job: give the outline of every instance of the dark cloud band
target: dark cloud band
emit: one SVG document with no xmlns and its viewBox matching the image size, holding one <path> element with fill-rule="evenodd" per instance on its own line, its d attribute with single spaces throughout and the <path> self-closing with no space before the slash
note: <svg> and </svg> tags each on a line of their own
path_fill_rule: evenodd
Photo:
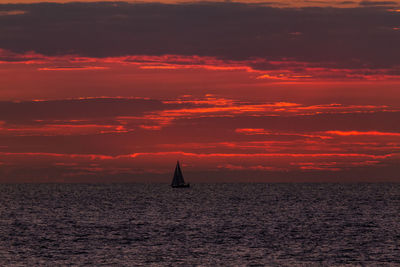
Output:
<svg viewBox="0 0 400 267">
<path fill-rule="evenodd" d="M 33 51 L 46 55 L 58 55 L 73 54 L 92 57 L 105 57 L 129 55 L 161 55 L 168 54 L 210 56 L 222 59 L 237 60 L 260 58 L 271 60 L 290 60 L 315 63 L 325 66 L 341 68 L 390 68 L 397 65 L 400 60 L 398 49 L 400 45 L 400 35 L 398 29 L 400 22 L 400 14 L 389 8 L 364 7 L 354 8 L 275 8 L 261 5 L 237 3 L 197 3 L 173 5 L 154 3 L 131 4 L 118 2 L 110 3 L 28 4 L 0 5 L 0 11 L 4 14 L 11 10 L 19 10 L 19 14 L 0 16 L 0 48 L 22 53 Z"/>
</svg>

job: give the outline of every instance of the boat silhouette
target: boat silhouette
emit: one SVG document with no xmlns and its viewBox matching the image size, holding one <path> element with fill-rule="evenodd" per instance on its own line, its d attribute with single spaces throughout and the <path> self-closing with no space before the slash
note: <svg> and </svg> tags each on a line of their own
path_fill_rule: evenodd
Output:
<svg viewBox="0 0 400 267">
<path fill-rule="evenodd" d="M 186 188 L 190 187 L 190 184 L 188 183 L 186 184 L 184 180 L 180 166 L 179 161 L 177 161 L 177 162 L 174 173 L 173 179 L 171 183 L 171 187 L 176 188 Z"/>
</svg>

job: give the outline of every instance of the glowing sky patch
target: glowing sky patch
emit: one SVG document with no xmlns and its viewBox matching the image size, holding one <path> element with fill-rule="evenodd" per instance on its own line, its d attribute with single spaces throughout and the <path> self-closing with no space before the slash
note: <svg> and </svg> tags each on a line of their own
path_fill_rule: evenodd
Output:
<svg viewBox="0 0 400 267">
<path fill-rule="evenodd" d="M 39 71 L 77 71 L 96 70 L 103 70 L 108 69 L 108 67 L 94 66 L 87 66 L 81 67 L 77 66 L 69 67 L 62 66 L 58 67 L 46 67 L 38 68 Z"/>
<path fill-rule="evenodd" d="M 400 134 L 398 133 L 385 132 L 371 131 L 364 132 L 356 131 L 328 131 L 325 133 L 330 134 L 344 136 L 391 136 L 400 137 Z"/>
</svg>

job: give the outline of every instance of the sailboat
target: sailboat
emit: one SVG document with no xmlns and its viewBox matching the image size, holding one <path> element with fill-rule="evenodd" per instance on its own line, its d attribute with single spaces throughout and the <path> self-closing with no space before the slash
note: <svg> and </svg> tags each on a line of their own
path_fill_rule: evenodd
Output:
<svg viewBox="0 0 400 267">
<path fill-rule="evenodd" d="M 176 165 L 174 174 L 173 179 L 171 185 L 171 187 L 176 188 L 186 188 L 190 187 L 190 183 L 186 184 L 183 177 L 180 166 L 179 161 L 177 161 L 177 165 Z"/>
</svg>

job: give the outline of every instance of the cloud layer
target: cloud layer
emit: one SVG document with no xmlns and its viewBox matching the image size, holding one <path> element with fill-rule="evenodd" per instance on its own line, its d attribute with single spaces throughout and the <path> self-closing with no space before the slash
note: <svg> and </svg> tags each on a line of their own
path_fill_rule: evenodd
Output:
<svg viewBox="0 0 400 267">
<path fill-rule="evenodd" d="M 250 62 L 253 69 L 269 70 L 283 67 L 272 62 L 276 61 L 285 62 L 293 68 L 363 69 L 367 73 L 385 68 L 389 74 L 399 74 L 400 18 L 395 8 L 396 3 L 384 2 L 377 8 L 375 2 L 362 2 L 361 7 L 349 8 L 279 8 L 262 5 L 238 3 L 199 3 L 171 4 L 149 3 L 133 4 L 117 2 L 119 3 L 81 3 L 53 4 L 49 3 L 29 4 L 1 5 L 0 28 L 0 48 L 19 53 L 26 53 L 30 51 L 49 56 L 72 54 L 88 57 L 117 57 L 129 55 L 148 55 L 157 56 L 169 54 L 175 55 L 212 57 L 222 60 L 247 61 L 257 59 L 263 59 L 258 62 Z"/>
<path fill-rule="evenodd" d="M 398 85 L 400 81 L 400 8 L 397 2 L 385 1 L 335 2 L 336 7 L 296 7 L 283 5 L 210 2 L 200 3 L 126 3 L 122 2 L 9 4 L 0 5 L 0 88 L 0 175 L 0 182 L 37 181 L 166 181 L 177 159 L 182 160 L 184 171 L 197 181 L 399 181 L 400 113 Z"/>
<path fill-rule="evenodd" d="M 382 181 L 392 181 L 397 179 L 393 170 L 399 166 L 400 130 L 399 122 L 400 108 L 380 105 L 347 105 L 337 104 L 309 105 L 281 102 L 253 102 L 224 98 L 209 95 L 201 98 L 186 96 L 181 98 L 165 100 L 109 98 L 74 99 L 57 101 L 0 102 L 0 109 L 14 112 L 1 112 L 0 123 L 0 169 L 4 181 L 17 181 L 34 177 L 41 171 L 64 181 L 72 181 L 107 176 L 109 180 L 128 181 L 163 181 L 158 178 L 169 173 L 176 159 L 183 160 L 184 168 L 197 178 L 208 172 L 221 175 L 232 172 L 247 177 L 257 175 L 257 181 L 269 181 L 283 179 L 294 181 L 311 179 L 316 172 L 321 172 L 332 178 L 332 173 L 336 173 L 338 179 L 353 181 L 369 180 Z M 379 169 L 387 177 L 375 177 Z M 365 177 L 359 176 L 367 170 L 372 171 Z"/>
</svg>

